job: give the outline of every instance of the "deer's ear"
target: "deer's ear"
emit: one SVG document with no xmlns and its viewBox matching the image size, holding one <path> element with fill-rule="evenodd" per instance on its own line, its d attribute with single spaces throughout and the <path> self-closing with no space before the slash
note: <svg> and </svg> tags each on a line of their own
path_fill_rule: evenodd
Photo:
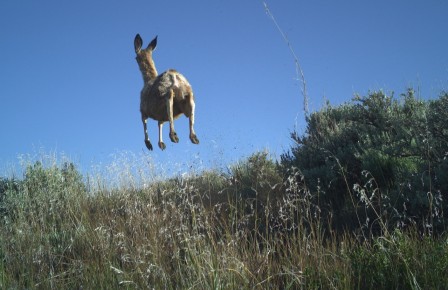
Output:
<svg viewBox="0 0 448 290">
<path fill-rule="evenodd" d="M 156 48 L 157 44 L 157 35 L 150 43 L 148 46 L 148 49 L 153 50 Z"/>
<path fill-rule="evenodd" d="M 136 53 L 140 52 L 142 45 L 143 41 L 139 34 L 138 33 L 135 37 L 134 41 L 134 45 L 135 51 Z"/>
</svg>

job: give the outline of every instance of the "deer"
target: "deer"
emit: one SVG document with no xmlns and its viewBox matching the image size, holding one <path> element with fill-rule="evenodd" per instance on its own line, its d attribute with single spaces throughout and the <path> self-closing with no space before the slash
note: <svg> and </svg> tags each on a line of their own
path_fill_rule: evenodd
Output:
<svg viewBox="0 0 448 290">
<path fill-rule="evenodd" d="M 140 96 L 140 105 L 141 119 L 143 123 L 145 139 L 145 144 L 148 150 L 152 151 L 153 147 L 149 139 L 147 129 L 147 119 L 149 118 L 158 121 L 159 138 L 158 145 L 161 150 L 165 150 L 166 146 L 162 137 L 162 127 L 164 123 L 168 121 L 170 126 L 169 138 L 173 142 L 178 144 L 179 140 L 174 128 L 174 121 L 183 113 L 189 120 L 189 138 L 193 144 L 199 144 L 199 140 L 196 135 L 194 128 L 195 108 L 194 94 L 191 86 L 185 77 L 174 69 L 170 69 L 158 75 L 153 59 L 152 54 L 157 45 L 157 36 L 151 41 L 145 49 L 142 49 L 143 41 L 140 35 L 136 34 L 134 41 L 134 45 L 137 63 L 142 74 L 144 84 Z"/>
</svg>

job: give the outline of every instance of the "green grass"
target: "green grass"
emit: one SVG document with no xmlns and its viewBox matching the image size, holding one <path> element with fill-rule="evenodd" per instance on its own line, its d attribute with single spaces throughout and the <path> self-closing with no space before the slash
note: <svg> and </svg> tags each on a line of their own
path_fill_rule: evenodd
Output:
<svg viewBox="0 0 448 290">
<path fill-rule="evenodd" d="M 350 232 L 336 232 L 329 227 L 330 221 L 321 220 L 318 208 L 312 202 L 313 194 L 293 178 L 281 176 L 274 162 L 264 153 L 258 153 L 230 167 L 229 172 L 214 171 L 186 174 L 182 177 L 140 180 L 127 170 L 120 178 L 122 183 L 113 186 L 100 176 L 83 178 L 70 163 L 31 164 L 26 167 L 23 180 L 3 180 L 0 201 L 0 289 L 445 289 L 448 283 L 448 240 L 446 236 L 423 236 L 416 231 L 396 231 L 367 239 L 363 239 Z"/>
</svg>

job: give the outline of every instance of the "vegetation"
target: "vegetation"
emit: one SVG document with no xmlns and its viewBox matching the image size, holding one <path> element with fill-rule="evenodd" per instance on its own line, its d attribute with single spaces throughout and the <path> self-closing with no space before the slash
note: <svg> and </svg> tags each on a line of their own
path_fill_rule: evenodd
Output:
<svg viewBox="0 0 448 290">
<path fill-rule="evenodd" d="M 443 94 L 435 101 L 420 101 L 410 89 L 399 101 L 381 92 L 375 92 L 338 107 L 327 106 L 307 118 L 308 126 L 304 135 L 293 132 L 294 146 L 276 164 L 266 152 L 258 152 L 229 167 L 228 172 L 213 170 L 165 179 L 148 179 L 138 183 L 138 174 L 128 173 L 124 183 L 112 186 L 101 176 L 82 176 L 73 164 L 42 161 L 28 164 L 21 179 L 12 178 L 0 179 L 0 289 L 334 289 L 445 289 L 448 284 L 448 237 L 446 233 L 446 218 L 448 186 L 447 166 L 448 142 L 448 94 Z"/>
<path fill-rule="evenodd" d="M 377 231 L 398 227 L 415 226 L 425 232 L 444 232 L 446 220 L 443 214 L 447 210 L 448 178 L 448 94 L 442 94 L 439 99 L 426 102 L 415 98 L 413 90 L 409 90 L 398 100 L 381 92 L 373 92 L 367 97 L 355 97 L 352 103 L 342 105 L 336 108 L 328 105 L 319 112 L 313 114 L 307 119 L 308 127 L 304 137 L 293 132 L 292 137 L 296 145 L 290 152 L 282 156 L 282 165 L 287 169 L 294 167 L 299 169 L 309 189 L 313 192 L 320 191 L 319 206 L 325 210 L 326 216 L 332 216 L 334 227 L 353 229 L 360 228 Z"/>
</svg>

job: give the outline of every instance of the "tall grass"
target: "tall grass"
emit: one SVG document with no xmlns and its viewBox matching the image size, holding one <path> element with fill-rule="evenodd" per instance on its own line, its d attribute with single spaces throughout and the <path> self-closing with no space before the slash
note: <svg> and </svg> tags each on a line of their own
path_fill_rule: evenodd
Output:
<svg viewBox="0 0 448 290">
<path fill-rule="evenodd" d="M 397 231 L 368 239 L 361 239 L 349 232 L 336 232 L 329 226 L 333 222 L 322 219 L 316 199 L 320 193 L 311 193 L 300 179 L 300 171 L 291 169 L 288 176 L 282 176 L 268 154 L 260 152 L 231 166 L 227 172 L 212 170 L 168 178 L 159 178 L 150 171 L 146 160 L 142 160 L 143 168 L 131 168 L 121 163 L 120 182 L 114 183 L 98 174 L 83 177 L 70 162 L 39 162 L 27 164 L 22 179 L 2 179 L 0 190 L 0 289 L 285 289 L 444 289 L 448 283 L 448 241 L 446 237 L 423 237 L 416 232 Z"/>
</svg>

